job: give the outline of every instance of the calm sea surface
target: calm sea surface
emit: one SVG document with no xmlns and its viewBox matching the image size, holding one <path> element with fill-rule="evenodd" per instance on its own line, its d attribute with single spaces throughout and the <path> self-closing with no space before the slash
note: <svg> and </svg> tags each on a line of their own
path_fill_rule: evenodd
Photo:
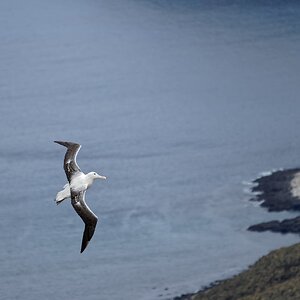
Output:
<svg viewBox="0 0 300 300">
<path fill-rule="evenodd" d="M 260 1 L 100 0 L 1 0 L 0 5 L 0 192 L 0 299 L 51 300 L 71 299 L 78 300 L 168 299 L 175 295 L 193 291 L 213 281 L 235 274 L 272 249 L 299 241 L 298 236 L 267 233 L 251 233 L 245 230 L 250 225 L 275 218 L 279 219 L 293 215 L 289 213 L 271 214 L 250 202 L 245 183 L 257 177 L 261 171 L 300 166 L 300 1 Z M 87 202 L 100 219 L 93 239 L 84 253 L 79 254 L 83 224 L 67 200 L 57 207 L 52 199 L 67 181 L 62 168 L 64 149 L 52 141 L 57 139 L 75 141 L 83 145 L 78 157 L 80 168 L 86 172 L 94 170 L 108 177 L 107 181 L 96 182 L 87 194 Z"/>
</svg>

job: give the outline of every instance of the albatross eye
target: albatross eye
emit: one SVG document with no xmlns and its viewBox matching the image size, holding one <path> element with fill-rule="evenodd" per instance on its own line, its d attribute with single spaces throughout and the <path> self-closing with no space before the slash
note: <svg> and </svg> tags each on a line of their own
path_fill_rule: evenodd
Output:
<svg viewBox="0 0 300 300">
<path fill-rule="evenodd" d="M 94 176 L 96 176 L 96 173 L 94 171 Z"/>
</svg>

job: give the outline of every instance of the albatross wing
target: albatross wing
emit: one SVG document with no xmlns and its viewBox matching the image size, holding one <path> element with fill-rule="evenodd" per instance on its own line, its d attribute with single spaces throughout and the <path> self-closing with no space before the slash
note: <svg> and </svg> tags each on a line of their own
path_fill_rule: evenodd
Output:
<svg viewBox="0 0 300 300">
<path fill-rule="evenodd" d="M 64 158 L 64 168 L 67 178 L 69 182 L 71 181 L 71 177 L 76 173 L 81 171 L 76 161 L 77 154 L 79 151 L 82 145 L 75 143 L 63 141 L 54 141 L 54 142 L 66 147 L 67 147 L 67 151 Z"/>
<path fill-rule="evenodd" d="M 81 253 L 83 252 L 92 238 L 97 224 L 98 219 L 97 217 L 91 210 L 87 205 L 85 201 L 85 191 L 80 191 L 78 192 L 71 190 L 71 202 L 73 207 L 77 213 L 81 218 L 85 224 L 85 227 L 83 235 L 81 249 Z"/>
</svg>

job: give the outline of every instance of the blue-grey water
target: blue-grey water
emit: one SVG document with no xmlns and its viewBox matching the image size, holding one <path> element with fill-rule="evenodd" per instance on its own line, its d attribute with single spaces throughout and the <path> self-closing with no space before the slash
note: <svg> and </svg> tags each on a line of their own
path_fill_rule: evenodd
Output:
<svg viewBox="0 0 300 300">
<path fill-rule="evenodd" d="M 248 232 L 245 228 L 255 223 L 293 215 L 289 213 L 271 214 L 249 201 L 245 183 L 258 176 L 261 171 L 299 166 L 300 156 L 300 1 L 265 1 L 101 0 L 0 0 L 0 186 L 1 190 L 0 221 L 0 299 L 41 300 L 73 299 L 78 300 L 167 299 L 182 293 L 191 292 L 211 282 L 237 273 L 272 249 L 299 241 L 299 236 Z M 52 142 L 57 139 L 75 141 L 83 145 L 77 159 L 83 172 L 94 170 L 108 177 L 107 181 L 96 182 L 87 194 L 87 202 L 100 219 L 94 237 L 84 253 L 79 254 L 83 224 L 67 200 L 57 207 L 52 199 L 67 181 L 62 167 L 64 148 Z"/>
</svg>

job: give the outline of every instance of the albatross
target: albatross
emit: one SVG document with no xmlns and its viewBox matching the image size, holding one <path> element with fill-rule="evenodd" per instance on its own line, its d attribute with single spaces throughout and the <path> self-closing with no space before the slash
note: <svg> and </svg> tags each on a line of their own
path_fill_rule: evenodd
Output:
<svg viewBox="0 0 300 300">
<path fill-rule="evenodd" d="M 67 177 L 68 183 L 64 186 L 63 190 L 57 193 L 55 201 L 58 205 L 64 200 L 71 197 L 71 203 L 73 207 L 85 224 L 85 227 L 83 235 L 81 249 L 81 253 L 83 252 L 92 238 L 95 230 L 98 219 L 97 217 L 87 205 L 85 201 L 85 195 L 86 191 L 93 183 L 95 179 L 106 179 L 106 177 L 98 174 L 95 172 L 90 172 L 86 174 L 82 172 L 77 164 L 76 159 L 78 153 L 82 145 L 76 143 L 63 141 L 53 141 L 67 148 L 66 154 L 65 154 L 63 167 Z"/>
</svg>

